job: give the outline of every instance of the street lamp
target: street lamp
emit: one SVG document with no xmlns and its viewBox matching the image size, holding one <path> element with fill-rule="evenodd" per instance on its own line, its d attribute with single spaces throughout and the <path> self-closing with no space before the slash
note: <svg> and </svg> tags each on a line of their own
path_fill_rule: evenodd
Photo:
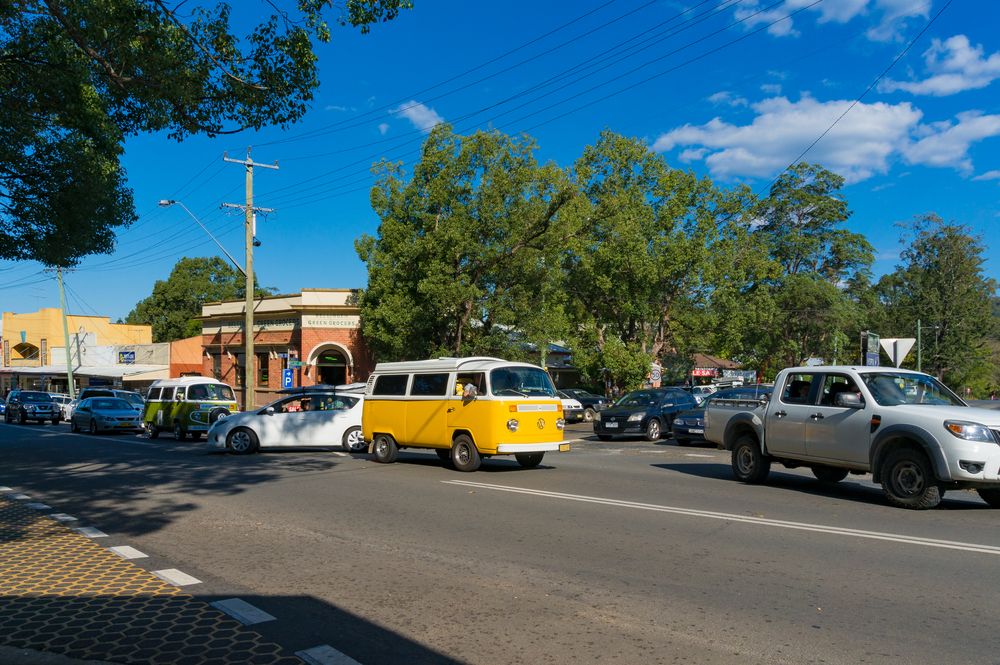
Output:
<svg viewBox="0 0 1000 665">
<path fill-rule="evenodd" d="M 237 261 L 225 248 L 221 243 L 209 230 L 182 202 L 175 200 L 165 200 L 159 200 L 159 207 L 169 207 L 173 205 L 178 205 L 196 222 L 215 243 L 225 255 L 239 271 L 242 275 L 246 276 L 246 271 Z"/>
</svg>

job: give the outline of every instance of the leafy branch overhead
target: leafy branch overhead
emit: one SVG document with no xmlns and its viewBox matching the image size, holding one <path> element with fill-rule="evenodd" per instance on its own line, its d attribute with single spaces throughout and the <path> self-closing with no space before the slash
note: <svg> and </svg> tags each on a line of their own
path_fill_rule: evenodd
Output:
<svg viewBox="0 0 1000 665">
<path fill-rule="evenodd" d="M 194 134 L 218 135 L 271 125 L 286 127 L 303 117 L 319 84 L 314 43 L 331 39 L 326 13 L 338 23 L 367 31 L 372 24 L 397 17 L 400 10 L 411 6 L 410 0 L 350 0 L 338 11 L 326 0 L 301 0 L 291 12 L 268 0 L 266 17 L 241 38 L 231 28 L 231 8 L 223 2 L 210 7 L 160 0 L 22 0 L 0 3 L 0 259 L 34 259 L 51 266 L 70 266 L 88 254 L 112 252 L 115 230 L 135 221 L 134 205 L 120 164 L 123 140 L 138 133 L 165 131 L 177 141 Z"/>
</svg>

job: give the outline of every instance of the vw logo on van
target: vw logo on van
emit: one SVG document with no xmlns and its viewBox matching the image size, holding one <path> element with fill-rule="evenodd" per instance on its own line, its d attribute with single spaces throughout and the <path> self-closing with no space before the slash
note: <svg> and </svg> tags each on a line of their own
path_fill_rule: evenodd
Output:
<svg viewBox="0 0 1000 665">
<path fill-rule="evenodd" d="M 545 426 L 545 422 L 544 418 L 539 418 L 536 423 L 539 430 L 540 429 L 544 429 Z"/>
</svg>

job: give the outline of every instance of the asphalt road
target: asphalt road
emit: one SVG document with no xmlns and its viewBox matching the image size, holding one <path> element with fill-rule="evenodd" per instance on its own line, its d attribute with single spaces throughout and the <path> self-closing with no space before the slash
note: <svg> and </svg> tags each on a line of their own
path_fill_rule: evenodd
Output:
<svg viewBox="0 0 1000 665">
<path fill-rule="evenodd" d="M 580 442 L 570 454 L 548 454 L 539 469 L 523 471 L 513 461 L 490 459 L 478 473 L 464 474 L 442 465 L 432 453 L 403 451 L 393 466 L 334 451 L 270 452 L 243 458 L 212 452 L 201 443 L 121 436 L 70 435 L 66 426 L 0 426 L 0 484 L 16 488 L 109 534 L 107 546 L 130 545 L 150 555 L 143 567 L 178 568 L 202 581 L 184 590 L 213 600 L 238 597 L 278 618 L 254 628 L 293 651 L 326 643 L 363 665 L 398 663 L 1000 663 L 995 637 L 1000 607 L 1000 515 L 969 492 L 949 492 L 939 510 L 916 512 L 890 508 L 870 478 L 854 476 L 834 486 L 822 486 L 807 472 L 775 468 L 767 486 L 747 486 L 731 481 L 728 456 L 719 450 L 633 440 Z M 588 436 L 587 427 L 577 426 L 570 436 Z"/>
</svg>

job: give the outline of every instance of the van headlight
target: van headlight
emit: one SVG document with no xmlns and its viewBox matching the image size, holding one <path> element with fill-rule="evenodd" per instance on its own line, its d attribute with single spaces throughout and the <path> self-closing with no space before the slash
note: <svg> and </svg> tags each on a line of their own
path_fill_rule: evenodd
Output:
<svg viewBox="0 0 1000 665">
<path fill-rule="evenodd" d="M 519 427 L 519 421 L 514 418 L 510 418 L 506 424 L 508 429 L 512 432 L 516 432 Z"/>
<path fill-rule="evenodd" d="M 558 418 L 555 423 L 558 430 L 563 430 L 565 427 L 565 420 L 562 418 Z"/>
<path fill-rule="evenodd" d="M 958 438 L 971 441 L 989 443 L 998 443 L 989 428 L 983 425 L 976 423 L 964 421 L 945 421 L 944 426 L 950 433 Z"/>
</svg>

